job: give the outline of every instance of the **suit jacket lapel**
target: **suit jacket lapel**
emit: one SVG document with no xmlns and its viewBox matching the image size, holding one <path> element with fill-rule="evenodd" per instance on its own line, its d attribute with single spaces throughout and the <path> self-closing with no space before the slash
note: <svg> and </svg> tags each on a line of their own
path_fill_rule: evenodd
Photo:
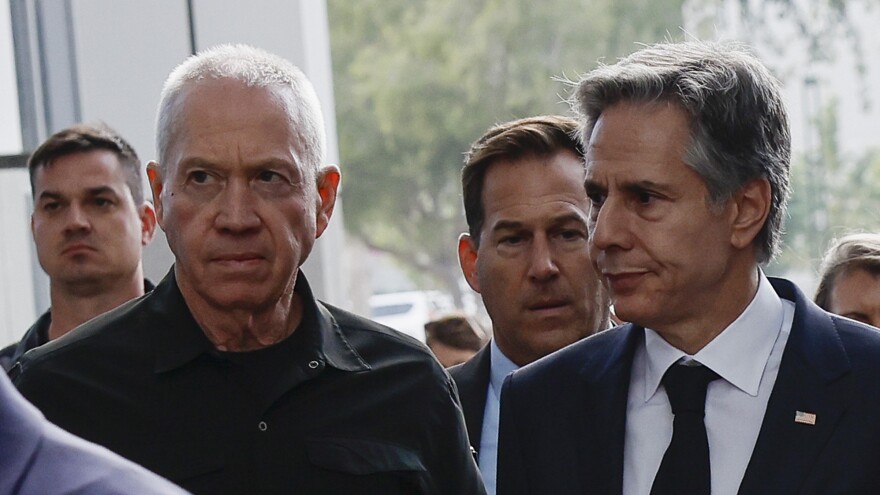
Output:
<svg viewBox="0 0 880 495">
<path fill-rule="evenodd" d="M 585 413 L 583 419 L 578 425 L 581 430 L 577 438 L 584 439 L 579 446 L 583 477 L 581 486 L 591 494 L 622 494 L 624 447 L 627 403 L 632 364 L 636 347 L 644 338 L 643 328 L 629 324 L 619 328 L 606 331 L 618 333 L 604 353 L 595 352 L 595 348 L 589 356 L 590 360 L 581 371 L 581 376 L 587 383 L 587 392 L 582 409 Z"/>
<path fill-rule="evenodd" d="M 491 358 L 490 345 L 486 345 L 469 360 L 456 368 L 451 369 L 450 373 L 454 379 L 459 392 L 470 442 L 472 447 L 477 451 L 480 447 L 483 419 L 490 376 Z"/>
<path fill-rule="evenodd" d="M 792 327 L 752 457 L 739 490 L 740 494 L 761 493 L 788 494 L 796 493 L 814 465 L 816 459 L 851 400 L 853 392 L 848 358 L 830 318 L 787 281 L 771 280 L 780 297 L 794 301 L 796 306 Z M 817 415 L 815 425 L 794 422 L 797 410 Z"/>
</svg>

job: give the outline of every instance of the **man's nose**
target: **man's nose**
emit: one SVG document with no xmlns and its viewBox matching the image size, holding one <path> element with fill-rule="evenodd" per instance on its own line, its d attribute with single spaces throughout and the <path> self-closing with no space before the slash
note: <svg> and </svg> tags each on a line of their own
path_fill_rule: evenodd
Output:
<svg viewBox="0 0 880 495">
<path fill-rule="evenodd" d="M 260 219 L 255 210 L 255 203 L 258 199 L 252 193 L 249 182 L 242 180 L 232 180 L 227 183 L 224 193 L 217 196 L 219 212 L 216 217 L 216 227 L 222 230 L 232 232 L 244 232 L 258 228 L 260 224 Z"/>
<path fill-rule="evenodd" d="M 624 249 L 628 248 L 629 239 L 628 233 L 628 225 L 624 207 L 617 201 L 609 198 L 600 206 L 593 206 L 592 217 L 590 223 L 590 244 L 595 250 L 604 251 L 615 247 Z"/>
<path fill-rule="evenodd" d="M 552 241 L 545 236 L 535 236 L 532 243 L 532 248 L 530 252 L 529 277 L 535 280 L 540 281 L 548 280 L 558 275 L 559 271 L 555 257 Z"/>
<path fill-rule="evenodd" d="M 70 233 L 79 232 L 88 232 L 92 228 L 90 219 L 84 208 L 77 204 L 73 203 L 67 208 L 66 222 L 65 225 L 65 231 Z"/>
</svg>

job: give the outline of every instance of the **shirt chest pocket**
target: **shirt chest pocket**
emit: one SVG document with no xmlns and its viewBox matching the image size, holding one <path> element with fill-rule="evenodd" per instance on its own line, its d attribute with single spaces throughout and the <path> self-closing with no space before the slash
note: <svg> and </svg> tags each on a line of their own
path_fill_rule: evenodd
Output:
<svg viewBox="0 0 880 495">
<path fill-rule="evenodd" d="M 432 493 L 427 471 L 419 453 L 407 447 L 372 440 L 340 438 L 321 438 L 308 441 L 307 446 L 308 460 L 316 470 L 315 487 L 318 491 L 312 493 L 349 493 L 353 491 L 359 493 L 406 494 L 423 494 Z"/>
</svg>

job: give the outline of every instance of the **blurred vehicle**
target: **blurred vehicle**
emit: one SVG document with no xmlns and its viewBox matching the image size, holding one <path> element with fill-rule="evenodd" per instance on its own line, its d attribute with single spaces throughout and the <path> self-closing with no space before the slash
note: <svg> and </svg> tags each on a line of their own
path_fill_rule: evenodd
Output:
<svg viewBox="0 0 880 495">
<path fill-rule="evenodd" d="M 452 297 L 444 292 L 432 290 L 430 291 L 411 291 L 381 294 L 371 296 L 369 300 L 371 311 L 370 315 L 373 320 L 409 335 L 425 343 L 425 335 L 424 326 L 427 322 L 438 318 L 456 310 Z"/>
</svg>

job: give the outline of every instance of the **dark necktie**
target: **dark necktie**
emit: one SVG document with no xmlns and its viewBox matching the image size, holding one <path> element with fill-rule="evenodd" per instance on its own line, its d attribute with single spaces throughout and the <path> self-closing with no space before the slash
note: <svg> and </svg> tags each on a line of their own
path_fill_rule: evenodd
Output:
<svg viewBox="0 0 880 495">
<path fill-rule="evenodd" d="M 689 366 L 674 364 L 667 370 L 662 381 L 668 395 L 674 417 L 672 439 L 665 453 L 651 490 L 651 495 L 709 495 L 711 487 L 709 449 L 704 419 L 706 393 L 708 384 L 719 376 L 704 366 Z"/>
</svg>

